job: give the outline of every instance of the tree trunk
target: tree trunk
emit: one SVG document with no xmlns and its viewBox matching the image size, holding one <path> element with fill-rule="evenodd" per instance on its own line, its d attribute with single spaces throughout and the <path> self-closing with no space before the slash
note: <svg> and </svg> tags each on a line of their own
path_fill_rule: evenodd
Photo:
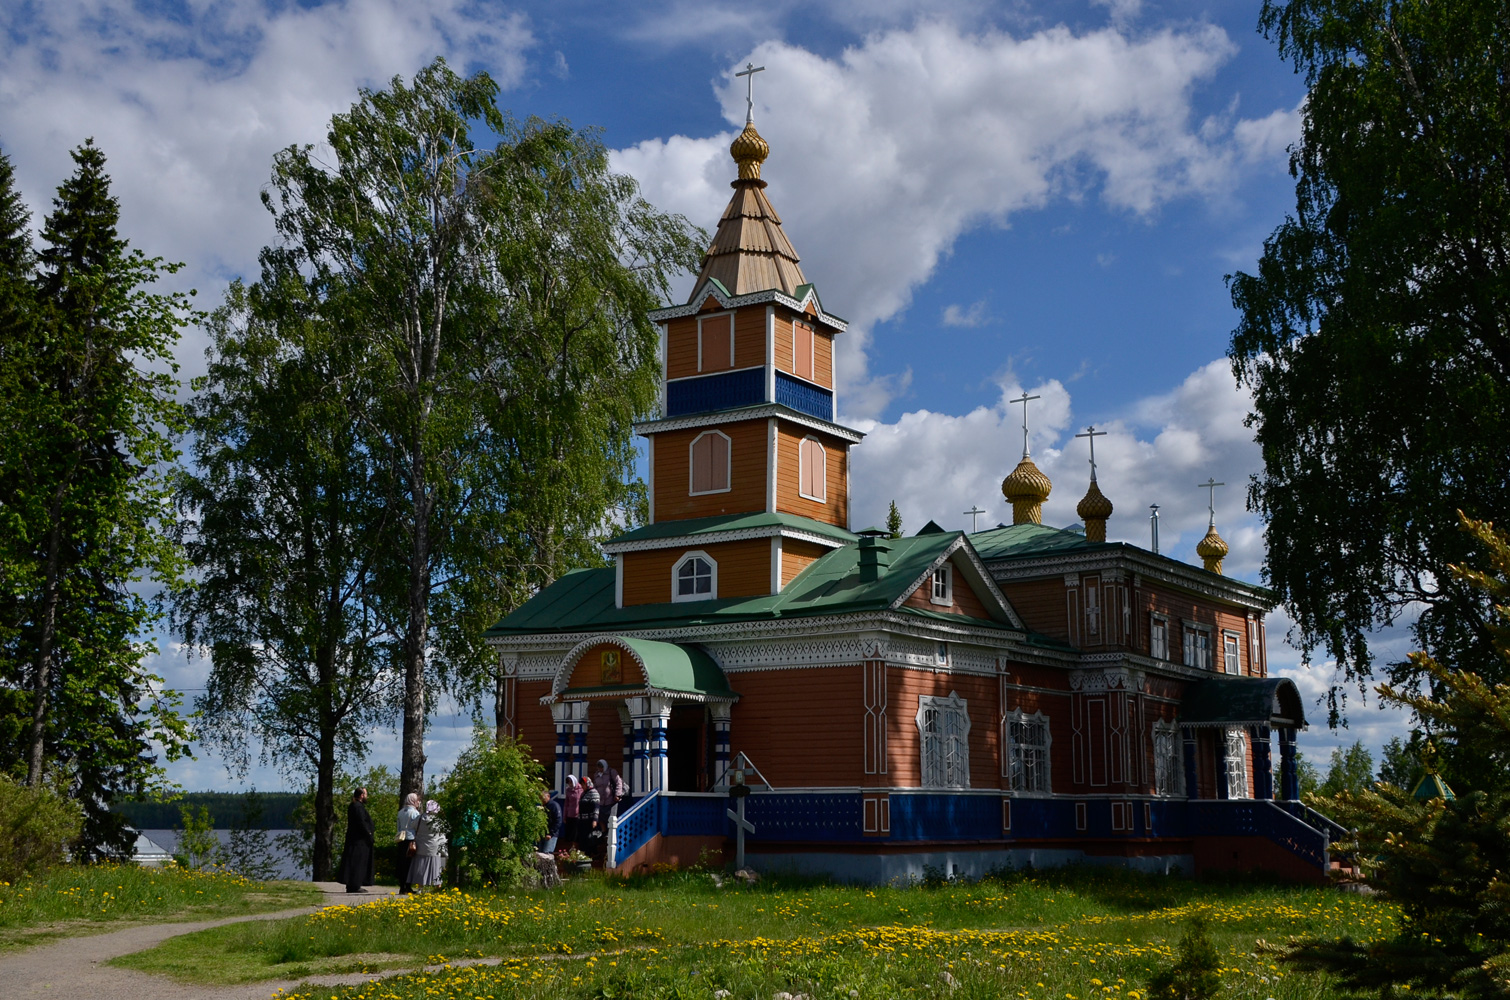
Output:
<svg viewBox="0 0 1510 1000">
<path fill-rule="evenodd" d="M 312 865 L 312 880 L 317 881 L 330 881 L 333 877 L 334 834 L 336 817 L 333 798 L 335 769 L 335 731 L 322 726 L 319 741 L 315 798 L 315 822 Z"/>
<path fill-rule="evenodd" d="M 61 493 L 56 493 L 50 513 L 43 601 L 34 683 L 34 699 L 29 741 L 27 784 L 32 787 L 40 787 L 44 776 L 46 719 L 49 703 L 48 697 L 53 669 L 53 651 L 55 638 L 57 609 L 60 597 L 59 571 L 61 535 Z"/>
<path fill-rule="evenodd" d="M 424 796 L 424 747 L 426 684 L 426 643 L 428 631 L 428 600 L 430 589 L 429 499 L 422 447 L 416 445 L 411 465 L 411 508 L 413 517 L 406 634 L 404 642 L 405 674 L 402 735 L 401 739 L 400 802 L 410 791 Z"/>
<path fill-rule="evenodd" d="M 495 671 L 495 744 L 502 744 L 508 735 L 506 731 L 507 705 L 506 700 L 506 677 L 501 659 Z"/>
</svg>

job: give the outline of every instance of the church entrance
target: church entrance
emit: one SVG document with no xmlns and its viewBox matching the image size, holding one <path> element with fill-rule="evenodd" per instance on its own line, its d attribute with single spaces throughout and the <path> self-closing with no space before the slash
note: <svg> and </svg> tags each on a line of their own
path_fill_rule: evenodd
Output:
<svg viewBox="0 0 1510 1000">
<path fill-rule="evenodd" d="M 703 752 L 706 710 L 700 705 L 679 705 L 672 708 L 667 731 L 668 775 L 668 791 L 700 791 L 704 782 L 699 780 L 704 771 Z"/>
</svg>

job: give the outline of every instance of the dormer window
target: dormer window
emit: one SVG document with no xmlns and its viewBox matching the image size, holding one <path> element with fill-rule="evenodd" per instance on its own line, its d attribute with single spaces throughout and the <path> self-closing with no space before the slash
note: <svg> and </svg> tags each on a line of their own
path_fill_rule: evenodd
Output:
<svg viewBox="0 0 1510 1000">
<path fill-rule="evenodd" d="M 717 595 L 717 564 L 705 552 L 687 553 L 676 565 L 673 571 L 673 602 L 682 602 L 714 599 Z"/>
<path fill-rule="evenodd" d="M 820 502 L 826 502 L 826 452 L 819 441 L 808 436 L 799 442 L 799 492 L 802 497 Z"/>
<path fill-rule="evenodd" d="M 933 570 L 931 583 L 930 602 L 936 605 L 947 606 L 952 605 L 952 566 L 947 563 Z"/>
<path fill-rule="evenodd" d="M 730 491 L 731 474 L 730 459 L 731 454 L 730 439 L 720 431 L 708 431 L 698 436 L 690 445 L 690 495 L 696 495 Z"/>
</svg>

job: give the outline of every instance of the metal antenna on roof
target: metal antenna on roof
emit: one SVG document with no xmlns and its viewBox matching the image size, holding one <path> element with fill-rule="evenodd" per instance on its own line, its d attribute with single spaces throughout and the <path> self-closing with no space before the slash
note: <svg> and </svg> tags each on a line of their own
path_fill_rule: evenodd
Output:
<svg viewBox="0 0 1510 1000">
<path fill-rule="evenodd" d="M 1020 397 L 1015 399 L 1009 400 L 1009 403 L 1021 403 L 1023 406 L 1023 424 L 1022 424 L 1024 439 L 1023 454 L 1024 459 L 1030 457 L 1030 452 L 1028 442 L 1028 434 L 1027 403 L 1030 401 L 1040 399 L 1042 396 L 1034 395 L 1028 395 L 1025 390 Z"/>
<path fill-rule="evenodd" d="M 747 79 L 747 124 L 753 124 L 753 74 L 766 70 L 766 66 L 754 67 L 752 63 L 747 63 L 746 69 L 735 73 L 736 78 L 742 77 Z"/>
<path fill-rule="evenodd" d="M 961 513 L 972 517 L 972 534 L 977 531 L 978 516 L 986 512 L 973 503 L 972 508 Z"/>
<path fill-rule="evenodd" d="M 1160 505 L 1151 503 L 1150 508 L 1151 535 L 1152 549 L 1153 554 L 1159 554 L 1159 513 Z"/>
</svg>

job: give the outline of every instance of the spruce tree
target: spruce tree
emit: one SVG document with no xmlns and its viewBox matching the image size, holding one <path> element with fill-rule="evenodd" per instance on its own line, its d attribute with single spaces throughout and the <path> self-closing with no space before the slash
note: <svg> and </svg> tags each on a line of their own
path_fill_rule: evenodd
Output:
<svg viewBox="0 0 1510 1000">
<path fill-rule="evenodd" d="M 151 743 L 159 740 L 171 755 L 183 751 L 186 733 L 172 699 L 143 668 L 144 640 L 157 617 L 136 587 L 146 579 L 168 580 L 178 573 L 178 555 L 156 523 L 165 495 L 163 472 L 176 457 L 171 436 L 182 424 L 170 351 L 189 313 L 185 295 L 150 293 L 148 286 L 174 267 L 130 250 L 117 233 L 119 214 L 101 151 L 90 140 L 73 152 L 76 171 L 60 188 L 44 225 L 23 326 L 7 341 L 0 378 L 10 418 L 0 433 L 0 481 L 7 482 L 4 514 L 9 532 L 3 555 L 12 630 L 6 654 L 23 683 L 4 728 L 20 738 L 4 744 L 0 765 L 36 786 L 50 780 L 62 783 L 85 811 L 84 831 L 76 855 L 85 860 L 130 851 L 123 819 L 109 810 L 110 802 L 142 793 L 158 773 Z"/>
</svg>

